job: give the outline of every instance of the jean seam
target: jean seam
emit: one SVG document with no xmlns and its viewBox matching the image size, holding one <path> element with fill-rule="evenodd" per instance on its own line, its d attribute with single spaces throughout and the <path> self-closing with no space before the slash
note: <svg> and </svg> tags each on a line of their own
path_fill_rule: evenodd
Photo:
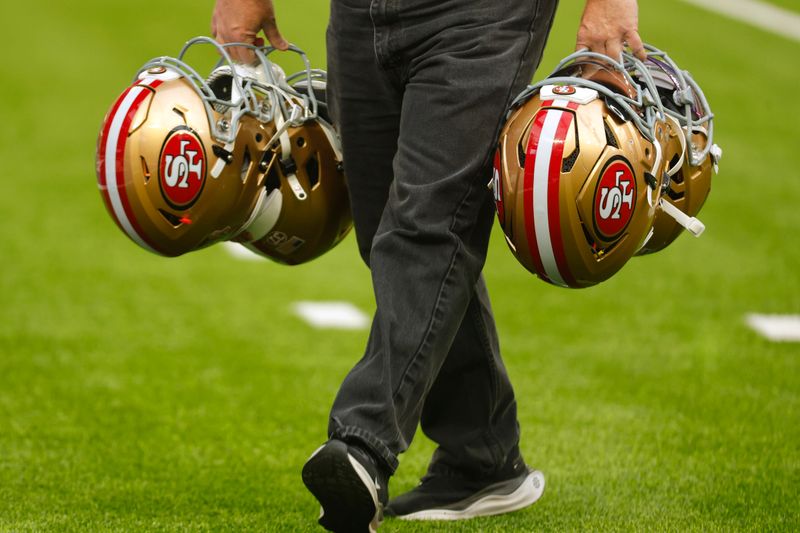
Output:
<svg viewBox="0 0 800 533">
<path fill-rule="evenodd" d="M 369 14 L 373 29 L 373 48 L 376 61 L 378 65 L 382 64 L 378 41 L 378 33 L 377 24 L 375 18 L 375 13 L 376 3 L 380 0 L 370 0 L 369 10 Z"/>
</svg>

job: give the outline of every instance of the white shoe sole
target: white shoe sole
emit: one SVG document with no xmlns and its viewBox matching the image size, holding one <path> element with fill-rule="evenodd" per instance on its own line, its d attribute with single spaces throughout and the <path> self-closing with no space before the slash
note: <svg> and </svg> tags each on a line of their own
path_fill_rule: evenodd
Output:
<svg viewBox="0 0 800 533">
<path fill-rule="evenodd" d="M 464 520 L 482 516 L 489 516 L 506 513 L 518 510 L 533 504 L 542 496 L 545 486 L 545 477 L 540 471 L 532 471 L 518 488 L 513 492 L 507 495 L 488 495 L 474 502 L 462 510 L 440 509 L 429 509 L 397 517 L 403 520 L 438 520 L 447 521 Z"/>
</svg>

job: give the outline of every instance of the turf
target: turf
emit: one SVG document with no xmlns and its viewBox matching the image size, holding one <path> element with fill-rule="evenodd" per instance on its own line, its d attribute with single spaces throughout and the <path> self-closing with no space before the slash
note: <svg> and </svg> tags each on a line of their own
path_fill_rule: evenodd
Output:
<svg viewBox="0 0 800 533">
<path fill-rule="evenodd" d="M 75 4 L 35 0 L 6 7 L 8 41 L 16 44 L 3 69 L 0 158 L 3 162 L 0 240 L 0 531 L 313 531 L 318 507 L 302 486 L 299 473 L 305 458 L 325 437 L 327 411 L 343 376 L 361 354 L 367 332 L 316 331 L 290 314 L 294 301 L 347 299 L 369 313 L 373 306 L 367 270 L 358 261 L 353 237 L 319 261 L 296 268 L 234 260 L 219 246 L 172 261 L 149 255 L 126 240 L 105 213 L 94 183 L 93 146 L 105 110 L 146 58 L 175 51 L 187 37 L 206 32 L 211 4 L 187 1 L 122 3 L 85 0 Z M 718 141 L 726 152 L 703 218 L 709 229 L 701 239 L 683 237 L 661 255 L 636 259 L 608 283 L 582 292 L 552 288 L 524 273 L 495 233 L 486 269 L 507 364 L 517 390 L 525 456 L 548 476 L 545 497 L 531 509 L 506 516 L 449 525 L 385 522 L 385 531 L 654 531 L 787 531 L 800 529 L 800 345 L 767 343 L 743 325 L 745 312 L 800 313 L 799 174 L 797 163 L 799 102 L 794 96 L 800 77 L 794 65 L 797 44 L 677 2 L 642 2 L 641 33 L 696 74 L 717 114 Z M 283 33 L 308 50 L 316 65 L 324 62 L 325 3 L 277 1 Z M 572 48 L 579 10 L 564 1 L 540 74 Z M 419 434 L 391 484 L 393 494 L 411 488 L 423 471 L 433 446 Z"/>
</svg>

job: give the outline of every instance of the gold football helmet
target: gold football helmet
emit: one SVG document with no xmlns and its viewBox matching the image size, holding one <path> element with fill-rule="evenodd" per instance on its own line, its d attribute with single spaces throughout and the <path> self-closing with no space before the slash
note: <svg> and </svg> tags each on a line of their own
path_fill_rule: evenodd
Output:
<svg viewBox="0 0 800 533">
<path fill-rule="evenodd" d="M 703 92 L 688 72 L 681 70 L 666 53 L 648 45 L 648 59 L 644 63 L 658 90 L 669 122 L 669 133 L 664 152 L 668 165 L 665 191 L 656 214 L 651 235 L 636 255 L 648 254 L 664 249 L 686 230 L 698 237 L 704 229 L 703 224 L 695 218 L 706 201 L 711 188 L 712 173 L 716 173 L 722 150 L 713 143 L 713 115 Z M 634 73 L 634 77 L 640 77 L 640 73 Z"/>
<path fill-rule="evenodd" d="M 234 239 L 258 254 L 283 264 L 298 264 L 311 260 L 332 248 L 346 236 L 353 225 L 343 171 L 340 142 L 331 125 L 320 116 L 297 127 L 291 126 L 280 133 L 278 143 L 269 151 L 265 187 L 266 195 L 256 208 L 246 230 Z M 324 110 L 325 90 L 324 81 L 316 75 L 313 79 L 294 84 L 295 88 L 305 93 L 316 93 L 320 108 Z"/>
<path fill-rule="evenodd" d="M 311 69 L 307 57 L 293 45 L 290 49 L 302 56 L 306 69 L 286 79 L 279 67 L 266 58 L 273 49 L 234 43 L 221 46 L 210 38 L 200 37 L 188 41 L 176 58 L 162 57 L 151 60 L 140 69 L 133 84 L 115 102 L 105 119 L 97 145 L 97 181 L 109 213 L 126 235 L 145 249 L 165 256 L 176 256 L 225 240 L 243 240 L 271 230 L 269 223 L 279 222 L 264 216 L 273 188 L 277 152 L 284 152 L 276 146 L 289 146 L 290 132 L 326 129 L 330 146 L 338 142 L 332 128 L 318 117 L 317 91 L 299 90 L 289 84 L 324 87 L 325 73 Z M 304 169 L 296 174 L 309 174 L 307 191 L 311 191 L 322 174 L 312 172 L 314 167 L 339 170 L 327 173 L 327 186 L 318 188 L 329 207 L 295 222 L 307 232 L 307 227 L 337 225 L 337 239 L 308 239 L 296 247 L 304 252 L 284 262 L 293 264 L 316 257 L 337 243 L 350 227 L 350 210 L 338 152 L 318 149 L 303 159 Z M 202 77 L 185 60 L 186 53 L 197 44 L 212 44 L 222 58 L 208 77 Z M 234 64 L 226 51 L 231 46 L 251 46 L 259 61 L 254 67 Z M 283 210 L 300 208 L 287 200 Z M 289 236 L 297 233 L 292 226 L 282 229 Z M 301 134 L 291 141 L 302 144 Z M 283 158 L 285 167 L 292 158 Z M 293 173 L 286 172 L 289 182 Z"/>
<path fill-rule="evenodd" d="M 502 132 L 495 161 L 494 187 L 498 216 L 509 246 L 520 263 L 543 280 L 559 286 L 576 288 L 592 286 L 611 277 L 638 251 L 651 229 L 661 195 L 664 172 L 663 144 L 669 132 L 664 112 L 651 77 L 637 83 L 629 74 L 642 63 L 626 53 L 621 62 L 587 51 L 580 51 L 564 59 L 546 80 L 531 86 L 516 98 Z"/>
</svg>

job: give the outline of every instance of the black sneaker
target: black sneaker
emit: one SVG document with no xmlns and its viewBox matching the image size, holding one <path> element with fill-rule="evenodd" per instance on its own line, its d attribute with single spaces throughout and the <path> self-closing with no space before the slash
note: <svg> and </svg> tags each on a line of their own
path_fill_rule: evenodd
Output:
<svg viewBox="0 0 800 533">
<path fill-rule="evenodd" d="M 302 471 L 303 483 L 322 505 L 319 524 L 331 531 L 346 533 L 360 533 L 375 532 L 382 519 L 384 507 L 388 499 L 388 479 L 368 453 L 357 447 L 338 440 L 330 440 L 314 452 L 305 464 Z"/>
<path fill-rule="evenodd" d="M 425 476 L 416 488 L 391 500 L 386 509 L 386 515 L 406 520 L 459 520 L 505 513 L 521 509 L 534 503 L 541 497 L 545 484 L 543 473 L 528 468 L 520 458 L 502 472 L 499 479 L 475 479 L 431 473 Z"/>
</svg>

